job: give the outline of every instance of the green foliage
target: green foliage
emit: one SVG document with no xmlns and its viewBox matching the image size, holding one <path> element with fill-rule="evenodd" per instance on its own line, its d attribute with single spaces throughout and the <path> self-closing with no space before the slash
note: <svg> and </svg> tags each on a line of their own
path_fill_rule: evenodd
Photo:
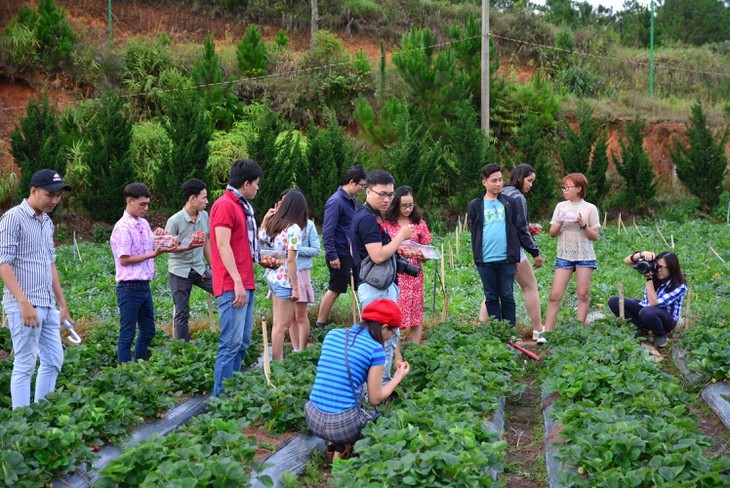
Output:
<svg viewBox="0 0 730 488">
<path fill-rule="evenodd" d="M 354 146 L 343 130 L 338 124 L 334 114 L 330 113 L 327 128 L 315 128 L 308 136 L 309 141 L 306 154 L 306 164 L 297 169 L 297 185 L 307 197 L 310 217 L 321 224 L 327 198 L 335 191 L 340 184 L 346 170 L 358 163 L 358 157 Z"/>
<path fill-rule="evenodd" d="M 18 197 L 22 198 L 28 195 L 30 181 L 33 173 L 44 168 L 53 169 L 63 176 L 65 174 L 66 160 L 64 153 L 66 149 L 64 136 L 60 129 L 59 117 L 45 93 L 40 100 L 30 99 L 26 107 L 26 115 L 20 118 L 19 123 L 10 133 L 10 152 L 21 171 L 20 180 L 17 186 Z"/>
<path fill-rule="evenodd" d="M 499 139 L 506 138 L 512 135 L 514 129 L 523 125 L 528 118 L 536 117 L 536 121 L 542 131 L 549 132 L 555 128 L 560 107 L 560 99 L 553 89 L 551 85 L 537 73 L 529 83 L 523 85 L 515 82 L 509 82 L 506 97 L 495 106 L 493 118 L 497 118 L 498 124 L 492 134 Z"/>
<path fill-rule="evenodd" d="M 280 29 L 274 38 L 274 41 L 276 45 L 283 49 L 288 49 L 290 42 L 290 38 L 283 29 Z"/>
<path fill-rule="evenodd" d="M 197 178 L 208 183 L 207 163 L 209 154 L 208 144 L 213 132 L 211 120 L 202 103 L 195 93 L 180 90 L 171 96 L 166 103 L 166 114 L 164 126 L 170 141 L 171 148 L 168 157 L 162 160 L 155 177 L 156 196 L 170 209 L 180 208 L 184 203 L 181 191 L 181 185 L 190 178 Z"/>
<path fill-rule="evenodd" d="M 688 364 L 691 369 L 706 376 L 710 381 L 730 381 L 730 357 L 727 353 L 730 348 L 730 337 L 727 333 L 727 329 L 730 324 L 726 318 L 717 318 L 703 317 L 700 321 L 683 333 L 682 346 L 687 349 L 689 353 Z"/>
<path fill-rule="evenodd" d="M 169 161 L 171 157 L 172 142 L 164 126 L 160 121 L 152 120 L 135 123 L 132 129 L 132 139 L 130 149 L 130 153 L 136 181 L 143 182 L 149 186 L 151 190 L 156 190 L 156 177 L 160 173 L 165 161 Z"/>
<path fill-rule="evenodd" d="M 559 150 L 563 164 L 563 169 L 566 174 L 573 173 L 581 173 L 587 176 L 591 157 L 592 148 L 598 136 L 598 131 L 603 122 L 599 119 L 593 120 L 592 117 L 594 112 L 593 108 L 585 102 L 581 101 L 578 106 L 576 113 L 578 120 L 578 131 L 574 132 L 566 121 L 562 124 L 565 135 L 565 142 L 559 146 Z"/>
<path fill-rule="evenodd" d="M 93 228 L 93 242 L 101 244 L 105 244 L 109 242 L 113 228 L 112 226 L 100 224 L 95 224 Z"/>
<path fill-rule="evenodd" d="M 359 96 L 355 101 L 355 109 L 354 116 L 359 126 L 360 133 L 368 142 L 382 148 L 386 148 L 396 143 L 399 138 L 398 126 L 402 124 L 407 116 L 408 104 L 404 101 L 394 97 L 388 98 L 377 113 L 374 110 L 363 96 Z"/>
<path fill-rule="evenodd" d="M 76 36 L 68 23 L 65 19 L 65 10 L 56 8 L 54 0 L 40 0 L 38 4 L 38 17 L 36 25 L 36 35 L 41 47 L 40 54 L 47 67 L 54 69 L 67 60 L 75 41 Z"/>
<path fill-rule="evenodd" d="M 579 97 L 590 97 L 599 95 L 604 88 L 604 84 L 600 77 L 588 68 L 581 66 L 570 66 L 560 71 L 558 76 L 561 85 L 567 88 L 568 92 Z"/>
<path fill-rule="evenodd" d="M 35 14 L 29 7 L 24 6 L 15 17 L 13 17 L 3 32 L 2 42 L 0 45 L 0 52 L 15 66 L 19 68 L 28 67 L 38 60 L 41 45 L 36 35 L 35 22 Z"/>
<path fill-rule="evenodd" d="M 520 164 L 530 164 L 535 170 L 536 180 L 531 189 L 525 196 L 530 210 L 530 215 L 534 217 L 546 217 L 551 214 L 553 205 L 558 196 L 558 185 L 559 177 L 557 163 L 550 148 L 551 133 L 547 133 L 541 128 L 536 114 L 528 113 L 525 122 L 518 128 L 514 138 L 514 149 L 512 157 L 505 157 L 510 163 L 512 168 Z"/>
<path fill-rule="evenodd" d="M 674 137 L 674 147 L 670 149 L 670 154 L 678 176 L 687 187 L 692 194 L 699 198 L 703 206 L 708 209 L 716 206 L 723 189 L 723 181 L 727 170 L 728 160 L 725 149 L 730 129 L 725 130 L 714 135 L 708 124 L 701 104 L 697 103 L 692 108 L 692 114 L 685 135 L 686 144 Z"/>
<path fill-rule="evenodd" d="M 135 176 L 130 151 L 133 124 L 131 116 L 124 106 L 124 101 L 121 96 L 110 88 L 106 88 L 97 106 L 96 113 L 90 124 L 86 135 L 89 143 L 88 152 L 85 159 L 89 169 L 86 190 L 80 197 L 82 203 L 92 217 L 110 223 L 116 222 L 125 206 L 124 187 L 133 181 Z"/>
<path fill-rule="evenodd" d="M 721 0 L 664 0 L 657 10 L 657 17 L 655 23 L 661 25 L 666 39 L 673 41 L 678 41 L 688 44 L 701 45 L 711 42 L 728 40 L 730 36 L 730 6 Z"/>
<path fill-rule="evenodd" d="M 0 206 L 4 206 L 13 201 L 16 194 L 16 188 L 19 178 L 10 165 L 0 167 Z M 3 146 L 0 144 L 0 150 L 3 150 Z"/>
<path fill-rule="evenodd" d="M 232 83 L 224 81 L 224 74 L 219 62 L 219 58 L 215 51 L 215 42 L 210 32 L 205 40 L 203 55 L 194 68 L 192 74 L 192 78 L 196 86 L 197 91 L 202 95 L 203 105 L 210 113 L 215 127 L 219 129 L 230 130 L 236 118 L 242 114 L 242 107 L 235 94 L 231 92 Z"/>
<path fill-rule="evenodd" d="M 267 51 L 259 30 L 257 26 L 251 25 L 247 30 L 237 48 L 237 59 L 239 72 L 244 75 L 254 77 L 265 75 L 267 71 L 268 56 Z"/>
<path fill-rule="evenodd" d="M 621 44 L 625 46 L 640 48 L 648 48 L 650 43 L 651 21 L 651 13 L 648 7 L 635 0 L 631 0 L 620 14 L 617 27 L 620 35 Z M 662 35 L 662 24 L 655 22 L 655 40 L 658 44 Z"/>
<path fill-rule="evenodd" d="M 608 169 L 608 158 L 607 151 L 608 135 L 607 130 L 602 130 L 598 135 L 593 148 L 593 152 L 591 160 L 591 165 L 586 176 L 589 182 L 587 194 L 587 200 L 599 206 L 606 197 L 609 187 L 606 174 Z"/>
<path fill-rule="evenodd" d="M 695 419 L 686 406 L 693 402 L 675 380 L 666 375 L 632 336 L 630 328 L 616 327 L 616 318 L 596 322 L 590 329 L 576 323 L 563 325 L 549 336 L 553 351 L 546 363 L 546 377 L 542 388 L 549 393 L 557 393 L 552 415 L 563 428 L 560 435 L 564 439 L 558 458 L 567 465 L 580 468 L 583 474 L 563 472 L 562 483 L 580 486 L 723 486 L 730 463 L 730 458 L 721 456 L 713 458 L 706 457 L 703 451 L 711 442 L 698 432 Z"/>
<path fill-rule="evenodd" d="M 122 53 L 124 62 L 121 74 L 121 84 L 126 92 L 134 95 L 131 99 L 134 107 L 141 113 L 151 116 L 160 116 L 163 112 L 163 102 L 160 92 L 168 89 L 180 89 L 187 85 L 187 81 L 183 80 L 180 73 L 173 66 L 172 55 L 167 45 L 158 40 L 131 39 L 126 44 Z"/>
<path fill-rule="evenodd" d="M 619 174 L 624 181 L 618 201 L 630 211 L 637 211 L 648 206 L 654 199 L 656 192 L 656 181 L 653 167 L 643 147 L 643 138 L 644 122 L 638 117 L 629 122 L 626 127 L 627 142 L 620 140 L 621 150 L 621 156 L 615 156 L 614 160 Z"/>
</svg>

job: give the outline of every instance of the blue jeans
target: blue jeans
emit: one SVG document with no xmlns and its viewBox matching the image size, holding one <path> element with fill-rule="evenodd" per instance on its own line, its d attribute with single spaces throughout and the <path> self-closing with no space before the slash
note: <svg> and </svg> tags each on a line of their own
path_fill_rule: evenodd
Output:
<svg viewBox="0 0 730 488">
<path fill-rule="evenodd" d="M 397 302 L 399 294 L 399 290 L 397 285 L 393 283 L 387 288 L 383 290 L 378 289 L 364 282 L 360 282 L 357 289 L 357 293 L 360 304 L 363 308 L 373 301 L 380 298 L 386 298 Z"/>
<path fill-rule="evenodd" d="M 23 325 L 20 309 L 17 302 L 11 302 L 6 305 L 5 310 L 12 339 L 14 354 L 10 386 L 13 409 L 30 405 L 31 378 L 35 370 L 37 358 L 40 357 L 40 365 L 35 382 L 35 402 L 39 401 L 55 388 L 56 380 L 62 366 L 64 358 L 60 335 L 60 314 L 55 308 L 43 307 L 36 307 L 36 311 L 40 325 L 33 328 Z"/>
<path fill-rule="evenodd" d="M 147 360 L 148 347 L 155 335 L 155 325 L 153 303 L 149 282 L 143 281 L 122 281 L 117 284 L 116 292 L 120 313 L 120 329 L 117 354 L 119 363 L 132 361 L 131 346 L 135 339 L 136 329 L 139 326 L 139 335 L 135 343 L 134 356 L 135 360 Z"/>
<path fill-rule="evenodd" d="M 254 297 L 254 290 L 246 290 L 247 294 L 246 306 L 237 308 L 232 305 L 235 297 L 235 291 L 228 291 L 217 297 L 220 320 L 220 336 L 214 372 L 214 381 L 213 396 L 219 396 L 223 390 L 223 380 L 232 377 L 235 372 L 240 372 L 243 360 L 251 340 L 253 325 Z"/>
<path fill-rule="evenodd" d="M 493 317 L 497 320 L 506 320 L 516 327 L 516 308 L 513 294 L 514 280 L 516 272 L 516 266 L 514 263 L 502 262 L 489 262 L 491 263 L 478 264 L 477 267 L 483 286 L 488 316 Z"/>
</svg>

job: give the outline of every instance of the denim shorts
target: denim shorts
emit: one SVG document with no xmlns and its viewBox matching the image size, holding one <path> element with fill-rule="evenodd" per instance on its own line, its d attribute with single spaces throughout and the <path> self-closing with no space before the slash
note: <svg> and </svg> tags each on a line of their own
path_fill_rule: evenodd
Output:
<svg viewBox="0 0 730 488">
<path fill-rule="evenodd" d="M 573 270 L 576 268 L 588 268 L 597 269 L 597 264 L 596 260 L 587 260 L 571 261 L 559 258 L 556 259 L 555 269 L 566 269 Z"/>
<path fill-rule="evenodd" d="M 292 295 L 292 288 L 286 288 L 282 286 L 277 283 L 270 283 L 269 281 L 268 285 L 272 295 L 280 299 L 290 299 Z"/>
</svg>

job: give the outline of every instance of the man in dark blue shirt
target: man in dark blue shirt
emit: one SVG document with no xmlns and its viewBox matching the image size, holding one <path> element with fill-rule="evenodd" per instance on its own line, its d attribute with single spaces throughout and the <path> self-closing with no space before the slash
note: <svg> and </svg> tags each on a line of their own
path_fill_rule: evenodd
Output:
<svg viewBox="0 0 730 488">
<path fill-rule="evenodd" d="M 351 273 L 354 273 L 354 265 L 350 250 L 350 239 L 351 225 L 357 204 L 357 198 L 365 188 L 367 174 L 361 165 L 356 165 L 347 170 L 343 179 L 343 183 L 338 189 L 328 200 L 325 206 L 322 233 L 322 239 L 330 275 L 328 290 L 322 298 L 315 327 L 324 327 L 328 319 L 335 302 L 341 293 L 345 293 L 350 282 Z"/>
</svg>

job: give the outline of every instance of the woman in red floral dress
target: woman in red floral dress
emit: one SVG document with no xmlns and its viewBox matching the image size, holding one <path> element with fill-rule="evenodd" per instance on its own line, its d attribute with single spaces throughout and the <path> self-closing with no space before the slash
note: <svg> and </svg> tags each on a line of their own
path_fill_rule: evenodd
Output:
<svg viewBox="0 0 730 488">
<path fill-rule="evenodd" d="M 401 227 L 410 224 L 414 224 L 413 233 L 410 241 L 419 244 L 426 245 L 430 243 L 432 239 L 428 226 L 422 216 L 422 210 L 415 204 L 412 187 L 402 186 L 396 190 L 392 203 L 385 215 L 384 227 L 391 237 L 397 235 Z M 422 271 L 416 278 L 405 274 L 398 274 L 398 285 L 400 293 L 398 300 L 402 313 L 402 328 L 411 328 L 411 340 L 416 343 L 421 343 L 422 335 L 422 324 L 424 304 L 424 275 Z M 408 258 L 409 264 L 416 265 L 420 267 L 425 260 L 422 256 Z"/>
</svg>

